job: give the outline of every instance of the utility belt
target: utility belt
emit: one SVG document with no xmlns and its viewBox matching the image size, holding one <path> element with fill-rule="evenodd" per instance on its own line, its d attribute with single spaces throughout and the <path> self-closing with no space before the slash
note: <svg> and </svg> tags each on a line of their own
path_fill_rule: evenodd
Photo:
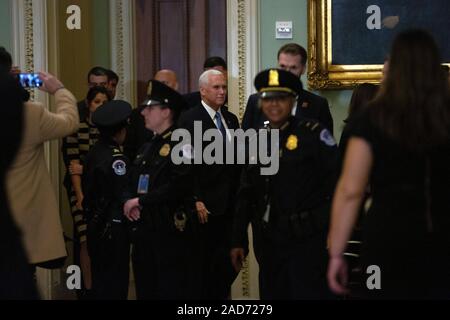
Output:
<svg viewBox="0 0 450 320">
<path fill-rule="evenodd" d="M 111 245 L 109 245 L 114 239 L 114 235 L 118 233 L 112 231 L 119 226 L 124 226 L 125 221 L 122 219 L 106 218 L 102 213 L 95 213 L 88 222 L 87 225 L 88 250 L 91 255 L 99 254 L 99 251 L 103 251 Z M 125 228 L 123 232 L 126 232 Z"/>
<path fill-rule="evenodd" d="M 301 210 L 287 214 L 283 214 L 276 218 L 275 221 L 263 222 L 266 227 L 264 229 L 268 230 L 274 228 L 278 230 L 278 232 L 285 234 L 286 238 L 292 238 L 299 241 L 303 241 L 315 236 L 326 233 L 328 229 L 330 217 L 330 212 L 331 206 L 329 201 L 309 210 Z M 273 227 L 270 227 L 271 223 Z"/>
<path fill-rule="evenodd" d="M 158 232 L 171 233 L 176 235 L 180 235 L 197 232 L 198 228 L 197 217 L 196 213 L 192 207 L 181 205 L 174 210 L 163 206 L 154 207 L 146 210 L 144 209 L 141 213 L 141 221 L 131 224 L 131 229 L 130 229 L 133 241 L 140 237 L 145 236 L 145 232 Z"/>
</svg>

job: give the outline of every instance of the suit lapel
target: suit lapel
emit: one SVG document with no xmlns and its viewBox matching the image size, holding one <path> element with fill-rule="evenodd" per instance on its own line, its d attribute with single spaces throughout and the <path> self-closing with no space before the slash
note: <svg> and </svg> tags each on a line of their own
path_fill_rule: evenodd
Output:
<svg viewBox="0 0 450 320">
<path fill-rule="evenodd" d="M 228 129 L 237 129 L 239 128 L 233 120 L 233 118 L 230 113 L 222 108 L 221 111 L 222 114 L 224 118 L 227 125 Z"/>
<path fill-rule="evenodd" d="M 298 102 L 295 116 L 297 119 L 301 119 L 305 117 L 305 113 L 306 109 L 303 105 L 308 102 L 306 99 L 305 94 L 304 96 L 303 92 L 299 95 Z"/>
<path fill-rule="evenodd" d="M 198 109 L 198 119 L 197 118 L 194 120 L 199 120 L 202 121 L 203 129 L 204 131 L 210 129 L 216 128 L 216 126 L 209 114 L 206 110 L 203 105 L 199 105 L 197 111 Z"/>
</svg>

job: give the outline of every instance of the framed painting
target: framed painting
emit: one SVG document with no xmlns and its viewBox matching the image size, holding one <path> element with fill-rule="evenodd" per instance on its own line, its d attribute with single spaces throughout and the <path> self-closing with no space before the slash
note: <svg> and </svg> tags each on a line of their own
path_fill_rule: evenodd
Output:
<svg viewBox="0 0 450 320">
<path fill-rule="evenodd" d="M 450 28 L 450 1 L 446 0 L 350 0 L 308 0 L 308 49 L 309 53 L 308 72 L 308 86 L 313 89 L 348 89 L 365 82 L 378 84 L 381 80 L 383 63 L 390 49 L 392 41 L 397 34 L 405 29 L 416 28 L 426 29 L 433 35 L 440 48 L 443 62 L 450 63 L 450 44 L 448 32 Z"/>
</svg>

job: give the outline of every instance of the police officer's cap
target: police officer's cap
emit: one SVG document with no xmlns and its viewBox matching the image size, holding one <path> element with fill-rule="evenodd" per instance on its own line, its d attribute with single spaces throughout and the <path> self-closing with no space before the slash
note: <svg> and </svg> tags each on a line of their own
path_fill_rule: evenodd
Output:
<svg viewBox="0 0 450 320">
<path fill-rule="evenodd" d="M 299 78 L 290 72 L 280 69 L 269 69 L 259 73 L 255 79 L 255 86 L 260 95 L 261 99 L 279 97 L 293 96 L 297 96 L 301 93 L 302 89 L 302 84 Z"/>
<path fill-rule="evenodd" d="M 124 101 L 118 100 L 114 100 L 108 102 L 97 108 L 94 112 L 92 116 L 92 121 L 97 127 L 102 128 L 109 128 L 118 126 L 126 122 L 132 112 L 132 108 L 130 104 Z"/>
<path fill-rule="evenodd" d="M 146 99 L 140 104 L 140 108 L 142 109 L 156 105 L 169 108 L 179 113 L 184 109 L 186 105 L 185 101 L 181 95 L 176 91 L 163 83 L 156 80 L 150 80 L 148 86 Z"/>
</svg>

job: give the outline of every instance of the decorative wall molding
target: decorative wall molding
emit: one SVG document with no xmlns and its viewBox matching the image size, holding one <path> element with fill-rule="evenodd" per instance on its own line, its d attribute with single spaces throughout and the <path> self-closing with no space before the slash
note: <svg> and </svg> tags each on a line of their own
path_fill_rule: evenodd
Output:
<svg viewBox="0 0 450 320">
<path fill-rule="evenodd" d="M 135 2 L 127 0 L 110 0 L 110 24 L 111 46 L 111 68 L 120 76 L 120 81 L 117 90 L 116 99 L 120 99 L 128 101 L 131 105 L 137 105 L 136 85 L 135 54 L 135 39 L 134 8 Z"/>
<path fill-rule="evenodd" d="M 228 63 L 229 83 L 228 104 L 231 111 L 237 115 L 242 120 L 245 110 L 246 103 L 250 94 L 254 92 L 253 79 L 260 70 L 259 43 L 259 2 L 256 0 L 227 0 L 227 20 L 228 48 Z M 232 294 L 235 299 L 259 299 L 258 278 L 258 268 L 256 260 L 253 254 L 248 256 L 241 273 L 234 285 Z M 252 241 L 252 234 L 249 230 L 249 240 Z"/>
<path fill-rule="evenodd" d="M 259 21 L 259 0 L 227 0 L 227 15 L 228 53 L 229 75 L 229 103 L 231 111 L 235 113 L 242 119 L 245 109 L 247 99 L 250 94 L 255 92 L 253 84 L 253 79 L 260 70 Z"/>
</svg>

